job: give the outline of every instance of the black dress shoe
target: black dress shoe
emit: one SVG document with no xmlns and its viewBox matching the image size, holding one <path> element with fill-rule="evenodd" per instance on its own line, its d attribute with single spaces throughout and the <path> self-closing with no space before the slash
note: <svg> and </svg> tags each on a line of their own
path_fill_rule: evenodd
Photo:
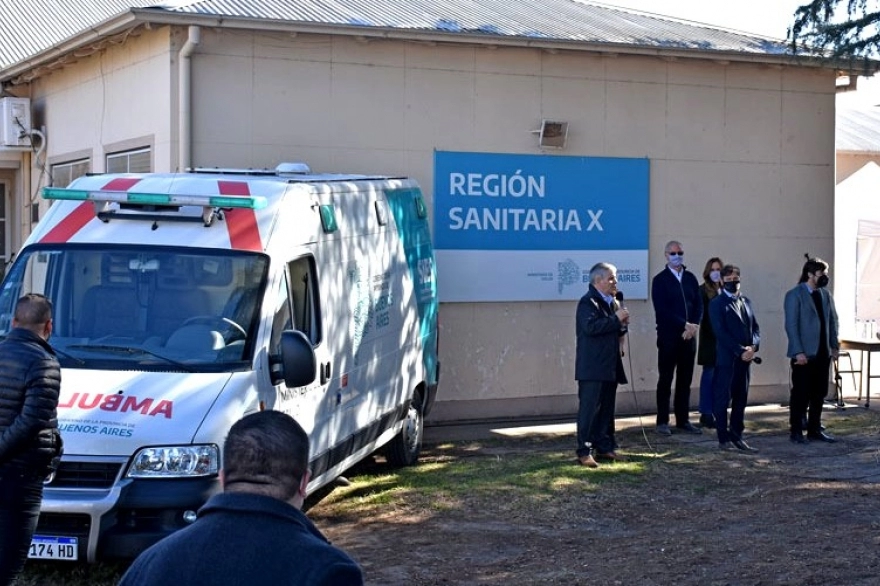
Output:
<svg viewBox="0 0 880 586">
<path fill-rule="evenodd" d="M 702 434 L 702 430 L 689 422 L 686 422 L 682 425 L 677 425 L 676 428 L 679 432 L 687 433 L 697 435 Z"/>
<path fill-rule="evenodd" d="M 809 440 L 818 441 L 829 443 L 835 443 L 837 440 L 833 437 L 829 435 L 822 431 L 817 432 L 811 432 L 806 435 Z"/>
<path fill-rule="evenodd" d="M 790 441 L 797 444 L 807 444 L 808 442 L 802 433 L 790 434 Z"/>
<path fill-rule="evenodd" d="M 737 440 L 732 441 L 733 446 L 740 450 L 748 452 L 756 452 L 759 450 L 751 446 L 741 439 Z"/>
<path fill-rule="evenodd" d="M 711 429 L 715 429 L 716 425 L 715 420 L 713 415 L 703 414 L 700 418 L 699 422 L 703 428 Z"/>
</svg>

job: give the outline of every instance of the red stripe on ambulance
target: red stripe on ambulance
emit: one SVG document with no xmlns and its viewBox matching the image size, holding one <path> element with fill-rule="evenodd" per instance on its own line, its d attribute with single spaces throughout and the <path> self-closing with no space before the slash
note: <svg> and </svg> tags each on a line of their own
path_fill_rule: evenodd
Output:
<svg viewBox="0 0 880 586">
<path fill-rule="evenodd" d="M 62 243 L 68 241 L 91 220 L 95 217 L 94 203 L 86 201 L 80 204 L 70 213 L 65 217 L 44 236 L 40 240 L 41 243 Z"/>
<path fill-rule="evenodd" d="M 225 210 L 225 220 L 232 249 L 262 251 L 262 246 L 255 211 L 251 209 L 236 208 Z M 247 182 L 233 181 L 218 181 L 220 195 L 249 196 L 250 192 Z"/>
<path fill-rule="evenodd" d="M 141 178 L 115 178 L 106 184 L 102 189 L 106 191 L 126 191 L 136 184 L 141 181 Z"/>
</svg>

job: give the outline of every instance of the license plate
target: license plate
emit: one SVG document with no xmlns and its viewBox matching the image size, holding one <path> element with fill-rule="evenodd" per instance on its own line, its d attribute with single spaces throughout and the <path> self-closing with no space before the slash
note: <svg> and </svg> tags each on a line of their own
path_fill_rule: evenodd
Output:
<svg viewBox="0 0 880 586">
<path fill-rule="evenodd" d="M 47 537 L 34 535 L 32 539 L 30 547 L 28 551 L 28 558 L 35 559 L 42 559 L 76 561 L 78 556 L 77 538 L 67 537 Z"/>
</svg>

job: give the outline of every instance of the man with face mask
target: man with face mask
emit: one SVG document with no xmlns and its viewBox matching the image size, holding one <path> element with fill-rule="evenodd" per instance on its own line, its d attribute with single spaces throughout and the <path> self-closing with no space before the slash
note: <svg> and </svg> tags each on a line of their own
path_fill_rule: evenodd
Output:
<svg viewBox="0 0 880 586">
<path fill-rule="evenodd" d="M 751 363 L 755 360 L 760 342 L 760 332 L 750 300 L 740 293 L 740 268 L 728 264 L 721 269 L 722 291 L 709 304 L 709 314 L 716 341 L 716 357 L 714 379 L 714 414 L 719 445 L 721 449 L 735 448 L 744 451 L 751 452 L 758 451 L 743 440 L 745 406 L 747 402 Z M 728 404 L 730 404 L 730 418 L 728 427 Z"/>
<path fill-rule="evenodd" d="M 828 264 L 820 258 L 808 258 L 803 266 L 799 284 L 786 293 L 784 301 L 785 327 L 788 340 L 787 356 L 791 359 L 790 425 L 791 441 L 800 444 L 808 443 L 803 434 L 803 421 L 807 415 L 807 439 L 831 443 L 836 440 L 822 430 L 821 419 L 823 403 L 828 391 L 830 360 L 839 353 L 838 320 L 833 298 L 826 288 L 828 284 Z"/>
<path fill-rule="evenodd" d="M 689 422 L 690 400 L 690 388 L 692 381 L 696 351 L 696 337 L 703 312 L 703 308 L 699 284 L 694 274 L 687 270 L 683 261 L 684 252 L 680 241 L 669 241 L 665 247 L 666 267 L 652 279 L 651 298 L 655 314 L 658 352 L 658 379 L 656 393 L 657 406 L 656 431 L 662 435 L 671 435 L 669 420 L 673 378 L 675 378 L 675 389 L 673 403 L 676 430 L 684 433 L 701 434 L 701 429 Z"/>
</svg>

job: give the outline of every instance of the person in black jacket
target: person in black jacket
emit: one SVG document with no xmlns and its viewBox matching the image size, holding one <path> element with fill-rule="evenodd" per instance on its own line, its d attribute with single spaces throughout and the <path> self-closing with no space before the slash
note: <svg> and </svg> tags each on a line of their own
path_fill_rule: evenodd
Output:
<svg viewBox="0 0 880 586">
<path fill-rule="evenodd" d="M 701 430 L 689 422 L 690 398 L 690 388 L 693 376 L 696 351 L 696 337 L 703 312 L 698 280 L 683 264 L 683 248 L 677 240 L 666 243 L 665 252 L 667 266 L 653 278 L 651 295 L 656 319 L 658 358 L 657 406 L 656 431 L 662 435 L 670 435 L 669 420 L 669 407 L 673 377 L 675 378 L 675 393 L 673 401 L 676 428 L 686 433 L 701 434 Z"/>
<path fill-rule="evenodd" d="M 61 452 L 61 441 L 57 423 L 57 409 L 61 380 L 60 365 L 47 341 L 52 331 L 52 305 L 46 297 L 36 294 L 26 294 L 17 301 L 12 322 L 13 329 L 0 343 L 0 585 L 12 584 L 16 581 L 25 563 L 32 538 L 37 525 L 45 478 L 53 471 Z"/>
<path fill-rule="evenodd" d="M 331 545 L 301 511 L 309 479 L 308 463 L 309 443 L 307 434 L 292 417 L 277 411 L 261 411 L 245 416 L 231 427 L 223 448 L 223 467 L 220 478 L 224 491 L 210 498 L 200 510 L 194 523 L 154 544 L 137 558 L 122 577 L 119 586 L 160 585 L 187 586 L 238 586 L 247 584 L 301 586 L 361 586 L 363 582 L 361 569 L 346 553 Z"/>
<path fill-rule="evenodd" d="M 703 316 L 700 322 L 697 358 L 697 364 L 703 367 L 700 379 L 699 400 L 700 423 L 704 428 L 715 429 L 714 410 L 714 392 L 713 381 L 716 357 L 716 340 L 709 315 L 709 303 L 722 291 L 721 272 L 724 264 L 719 257 L 712 257 L 707 261 L 703 273 L 703 282 L 700 288 L 703 310 Z"/>
<path fill-rule="evenodd" d="M 621 461 L 625 458 L 615 452 L 613 439 L 609 432 L 613 427 L 617 385 L 627 383 L 622 361 L 621 345 L 627 330 L 629 314 L 625 308 L 621 308 L 615 299 L 617 291 L 616 267 L 607 263 L 598 263 L 591 268 L 589 275 L 590 283 L 588 291 L 579 301 L 576 316 L 576 378 L 578 383 L 579 405 L 577 420 L 577 456 L 580 464 L 590 468 L 598 467 L 597 459 Z M 595 459 L 592 452 L 595 447 L 596 452 Z"/>
</svg>

